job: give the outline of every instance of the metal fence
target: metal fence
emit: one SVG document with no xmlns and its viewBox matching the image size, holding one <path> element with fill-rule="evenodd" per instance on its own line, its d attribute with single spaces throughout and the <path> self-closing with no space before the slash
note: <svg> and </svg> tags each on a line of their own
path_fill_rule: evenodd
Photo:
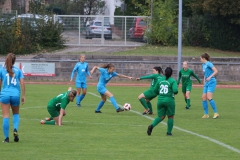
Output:
<svg viewBox="0 0 240 160">
<path fill-rule="evenodd" d="M 58 20 L 62 21 L 63 27 L 63 36 L 66 40 L 66 45 L 90 46 L 140 46 L 146 43 L 144 37 L 144 33 L 147 27 L 149 22 L 148 17 L 142 16 L 113 16 L 115 17 L 99 15 L 98 16 L 94 15 L 88 15 L 90 16 L 82 15 L 55 15 L 54 20 Z"/>
</svg>

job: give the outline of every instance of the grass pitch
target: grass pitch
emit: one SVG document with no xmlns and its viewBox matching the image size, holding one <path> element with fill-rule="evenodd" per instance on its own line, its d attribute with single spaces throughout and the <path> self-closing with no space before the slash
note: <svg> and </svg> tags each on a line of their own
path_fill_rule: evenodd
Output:
<svg viewBox="0 0 240 160">
<path fill-rule="evenodd" d="M 179 160 L 208 159 L 237 160 L 240 156 L 239 121 L 240 112 L 239 103 L 239 90 L 235 89 L 223 89 L 217 88 L 214 96 L 220 116 L 218 119 L 212 119 L 213 113 L 209 104 L 210 119 L 201 119 L 203 112 L 201 101 L 202 88 L 193 88 L 191 95 L 191 102 L 192 106 L 190 110 L 185 110 L 185 103 L 181 92 L 181 88 L 179 88 L 180 93 L 176 97 L 176 112 L 173 133 L 173 137 L 166 136 L 166 119 L 154 128 L 151 136 L 146 135 L 147 127 L 156 116 L 142 116 L 143 109 L 137 98 L 139 94 L 148 89 L 148 87 L 139 87 L 107 86 L 108 90 L 114 94 L 118 104 L 122 105 L 126 102 L 132 104 L 132 110 L 117 113 L 111 103 L 107 101 L 101 110 L 104 113 L 100 114 L 93 113 L 100 100 L 99 95 L 96 90 L 96 86 L 89 86 L 87 95 L 81 104 L 82 108 L 77 108 L 74 102 L 69 104 L 66 109 L 67 114 L 63 119 L 64 126 L 41 125 L 39 120 L 49 116 L 46 107 L 49 100 L 60 93 L 66 91 L 69 86 L 63 85 L 32 85 L 28 84 L 26 87 L 26 104 L 21 106 L 20 113 L 21 120 L 19 130 L 19 135 L 20 141 L 17 143 L 13 142 L 13 136 L 10 135 L 10 144 L 1 143 L 0 148 L 1 152 L 0 159 L 4 160 L 13 159 L 22 159 L 26 160 L 31 159 L 48 159 L 52 160 L 57 159 L 106 160 L 142 160 L 149 159 L 153 160 L 162 159 Z M 152 102 L 155 113 L 157 99 L 153 99 Z M 3 140 L 2 127 L 0 134 Z M 12 132 L 12 124 L 10 130 Z"/>
</svg>

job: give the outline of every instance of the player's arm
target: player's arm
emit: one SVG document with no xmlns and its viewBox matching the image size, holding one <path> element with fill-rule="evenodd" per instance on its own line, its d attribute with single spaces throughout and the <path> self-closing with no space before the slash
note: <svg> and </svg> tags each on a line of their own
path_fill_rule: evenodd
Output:
<svg viewBox="0 0 240 160">
<path fill-rule="evenodd" d="M 92 77 L 88 69 L 88 65 L 87 65 L 85 73 L 86 72 L 90 78 L 91 80 Z"/>
<path fill-rule="evenodd" d="M 133 79 L 134 77 L 127 76 L 122 74 L 118 74 L 118 75 L 120 78 L 124 78 Z"/>
<path fill-rule="evenodd" d="M 177 85 L 179 85 L 182 75 L 180 70 L 179 72 L 178 76 L 178 80 Z"/>
<path fill-rule="evenodd" d="M 155 75 L 153 74 L 150 75 L 142 76 L 138 78 L 135 79 L 137 80 L 149 79 L 153 79 Z"/>
<path fill-rule="evenodd" d="M 201 81 L 197 75 L 192 71 L 192 76 L 196 78 L 197 79 L 200 84 L 201 82 Z"/>
<path fill-rule="evenodd" d="M 61 108 L 60 111 L 59 117 L 57 118 L 59 118 L 58 121 L 58 125 L 61 126 L 62 124 L 62 119 L 65 112 L 65 110 Z"/>
<path fill-rule="evenodd" d="M 90 72 L 91 76 L 95 71 L 95 70 L 101 68 L 97 66 L 94 66 Z"/>
<path fill-rule="evenodd" d="M 159 94 L 160 81 L 158 80 L 153 89 L 154 89 L 154 91 L 158 96 Z"/>
<path fill-rule="evenodd" d="M 23 105 L 25 102 L 25 86 L 24 79 L 22 78 L 20 79 L 21 91 L 22 91 L 21 94 L 22 92 L 21 99 Z"/>
<path fill-rule="evenodd" d="M 172 89 L 174 94 L 178 94 L 178 89 L 177 82 L 174 80 L 172 85 Z"/>
<path fill-rule="evenodd" d="M 74 76 L 74 74 L 77 70 L 78 69 L 78 65 L 76 64 L 72 71 L 70 81 L 72 81 Z"/>
</svg>

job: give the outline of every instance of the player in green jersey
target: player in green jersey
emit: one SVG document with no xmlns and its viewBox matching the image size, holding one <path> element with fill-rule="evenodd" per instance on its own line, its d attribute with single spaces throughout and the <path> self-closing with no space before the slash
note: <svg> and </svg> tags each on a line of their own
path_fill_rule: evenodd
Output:
<svg viewBox="0 0 240 160">
<path fill-rule="evenodd" d="M 62 124 L 62 119 L 66 114 L 66 110 L 65 112 L 66 107 L 71 100 L 72 103 L 75 97 L 76 97 L 77 91 L 75 90 L 70 90 L 67 92 L 62 93 L 50 100 L 47 106 L 47 109 L 51 117 L 51 118 L 44 120 L 46 121 L 42 120 L 40 122 L 41 124 L 45 124 L 56 125 L 54 124 L 61 126 Z"/>
<path fill-rule="evenodd" d="M 191 105 L 190 102 L 190 94 L 192 87 L 192 83 L 191 76 L 195 77 L 198 81 L 200 84 L 201 82 L 201 81 L 198 77 L 192 70 L 188 68 L 188 64 L 187 61 L 184 61 L 183 64 L 183 68 L 179 71 L 178 82 L 177 84 L 179 85 L 181 79 L 182 83 L 182 89 L 183 95 L 185 99 L 186 105 L 186 109 L 189 109 Z"/>
<path fill-rule="evenodd" d="M 162 68 L 158 66 L 157 66 L 153 68 L 153 74 L 145 76 L 139 77 L 141 78 L 136 78 L 136 80 L 151 79 L 151 82 L 149 90 L 146 91 L 140 94 L 138 97 L 139 100 L 145 109 L 143 113 L 143 115 L 147 114 L 151 114 L 151 115 L 153 114 L 152 105 L 150 101 L 158 95 L 154 92 L 154 87 L 156 83 L 162 76 L 161 74 L 163 74 Z"/>
<path fill-rule="evenodd" d="M 147 133 L 150 136 L 154 127 L 163 120 L 166 116 L 167 115 L 168 116 L 167 127 L 167 135 L 170 136 L 172 135 L 172 130 L 174 122 L 175 108 L 175 104 L 174 95 L 178 93 L 178 89 L 176 80 L 171 77 L 172 73 L 172 69 L 171 67 L 167 67 L 165 70 L 165 76 L 160 79 L 159 79 L 154 88 L 154 91 L 158 94 L 158 98 L 157 107 L 158 117 L 153 121 L 151 125 L 148 126 Z"/>
</svg>

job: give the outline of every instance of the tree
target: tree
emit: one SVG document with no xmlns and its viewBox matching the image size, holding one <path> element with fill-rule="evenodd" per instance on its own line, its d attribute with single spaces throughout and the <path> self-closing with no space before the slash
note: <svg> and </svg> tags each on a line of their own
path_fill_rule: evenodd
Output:
<svg viewBox="0 0 240 160">
<path fill-rule="evenodd" d="M 198 14 L 203 14 L 207 13 L 213 16 L 221 16 L 225 18 L 228 18 L 230 22 L 236 24 L 240 24 L 240 1 L 238 0 L 194 0 L 188 5 L 191 6 L 192 10 Z"/>
</svg>

